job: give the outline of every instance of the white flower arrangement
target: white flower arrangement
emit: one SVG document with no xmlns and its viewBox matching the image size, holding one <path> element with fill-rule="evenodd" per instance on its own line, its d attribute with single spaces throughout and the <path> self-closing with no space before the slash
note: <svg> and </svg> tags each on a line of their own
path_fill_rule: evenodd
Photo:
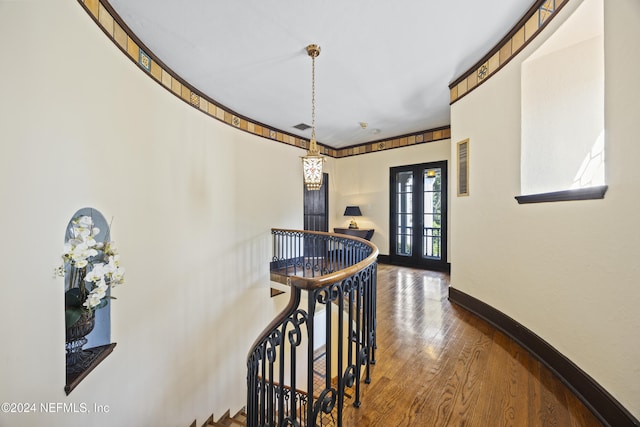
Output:
<svg viewBox="0 0 640 427">
<path fill-rule="evenodd" d="M 65 243 L 62 255 L 63 264 L 56 269 L 57 276 L 65 277 L 65 273 L 70 274 L 70 281 L 69 288 L 65 293 L 66 326 L 68 328 L 77 322 L 83 312 L 89 312 L 104 307 L 107 303 L 107 299 L 115 299 L 111 296 L 107 297 L 108 289 L 123 283 L 125 270 L 120 266 L 119 257 L 115 243 L 110 241 L 100 242 L 96 241 L 96 237 L 100 232 L 99 228 L 95 227 L 91 217 L 86 215 L 73 218 L 69 232 L 70 239 Z"/>
</svg>

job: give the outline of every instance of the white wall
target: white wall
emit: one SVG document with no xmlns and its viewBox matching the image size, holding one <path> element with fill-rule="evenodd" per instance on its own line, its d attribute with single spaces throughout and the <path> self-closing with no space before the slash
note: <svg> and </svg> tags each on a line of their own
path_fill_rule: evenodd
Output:
<svg viewBox="0 0 640 427">
<path fill-rule="evenodd" d="M 604 73 L 603 37 L 595 37 L 581 43 L 523 63 L 522 72 L 522 117 L 521 190 L 524 195 L 595 186 L 604 184 L 604 167 L 597 168 L 597 173 L 591 173 L 580 186 L 580 173 L 585 157 L 589 158 L 595 146 L 602 148 L 604 141 Z"/>
<path fill-rule="evenodd" d="M 582 1 L 572 0 L 542 34 L 515 59 L 485 83 L 452 106 L 452 141 L 470 139 L 470 197 L 452 198 L 451 246 L 452 286 L 483 301 L 510 316 L 540 336 L 590 375 L 636 416 L 640 417 L 640 340 L 637 335 L 640 328 L 640 262 L 638 258 L 640 231 L 637 225 L 639 171 L 636 160 L 640 154 L 640 146 L 637 142 L 637 119 L 639 115 L 640 83 L 637 78 L 637 70 L 640 65 L 640 25 L 640 4 L 635 0 L 621 0 L 605 3 L 605 111 L 607 182 L 609 189 L 604 200 L 518 205 L 514 198 L 520 191 L 520 64 Z"/>
<path fill-rule="evenodd" d="M 521 112 L 522 116 L 521 171 L 521 194 L 531 194 L 604 185 L 604 45 L 603 0 L 591 0 L 584 3 L 532 54 L 522 64 L 522 89 Z"/>
<path fill-rule="evenodd" d="M 330 231 L 335 227 L 348 227 L 351 218 L 343 216 L 346 205 L 359 205 L 364 216 L 356 218 L 359 228 L 375 228 L 372 241 L 378 248 L 381 254 L 389 254 L 389 167 L 417 164 L 436 161 L 447 160 L 450 169 L 451 141 L 447 139 L 434 142 L 338 159 L 329 164 L 330 182 L 330 216 Z M 449 200 L 452 193 L 452 185 L 449 181 Z"/>
<path fill-rule="evenodd" d="M 76 2 L 64 0 L 0 1 L 0 57 L 3 62 L 0 83 L 0 243 L 2 296 L 0 300 L 0 402 L 53 402 L 109 405 L 109 414 L 0 414 L 0 425 L 21 426 L 187 426 L 197 417 L 199 426 L 213 411 L 219 417 L 226 409 L 237 410 L 245 403 L 246 357 L 250 344 L 273 316 L 269 294 L 270 227 L 302 228 L 301 150 L 250 135 L 213 120 L 179 100 L 146 75 L 115 47 Z M 113 291 L 117 299 L 112 304 L 112 340 L 118 344 L 113 353 L 67 397 L 63 390 L 65 383 L 63 293 L 61 280 L 52 279 L 52 269 L 59 261 L 67 222 L 77 209 L 93 205 L 112 221 L 112 237 L 119 245 L 127 283 Z M 278 172 L 264 176 L 263 165 L 272 164 Z"/>
</svg>

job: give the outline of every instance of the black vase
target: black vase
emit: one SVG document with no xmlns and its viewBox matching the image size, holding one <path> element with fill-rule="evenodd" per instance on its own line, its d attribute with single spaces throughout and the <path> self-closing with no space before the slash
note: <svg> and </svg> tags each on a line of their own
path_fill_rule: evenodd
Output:
<svg viewBox="0 0 640 427">
<path fill-rule="evenodd" d="M 83 312 L 79 319 L 73 325 L 66 329 L 66 364 L 68 372 L 79 372 L 85 370 L 88 366 L 91 360 L 91 355 L 81 348 L 88 342 L 86 336 L 94 329 L 95 323 L 95 312 L 92 310 L 87 312 Z"/>
</svg>

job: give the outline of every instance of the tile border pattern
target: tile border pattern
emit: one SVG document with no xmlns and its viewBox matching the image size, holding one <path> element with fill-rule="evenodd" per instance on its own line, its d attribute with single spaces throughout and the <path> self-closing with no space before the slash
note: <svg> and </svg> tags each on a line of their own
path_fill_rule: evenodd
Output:
<svg viewBox="0 0 640 427">
<path fill-rule="evenodd" d="M 261 137 L 305 149 L 309 147 L 309 140 L 249 119 L 223 106 L 191 86 L 157 58 L 135 35 L 106 0 L 76 0 L 119 49 L 160 85 L 191 106 L 216 119 L 241 130 Z M 339 158 L 392 149 L 411 145 L 427 143 L 451 138 L 450 126 L 440 127 L 397 137 L 370 142 L 339 149 L 324 145 L 319 143 L 320 153 L 330 157 Z"/>
<path fill-rule="evenodd" d="M 534 39 L 562 8 L 570 0 L 538 0 L 533 5 L 504 38 L 479 61 L 472 67 L 449 85 L 450 93 L 450 104 L 454 103 L 469 93 L 487 80 L 511 60 L 530 42 Z"/>
</svg>

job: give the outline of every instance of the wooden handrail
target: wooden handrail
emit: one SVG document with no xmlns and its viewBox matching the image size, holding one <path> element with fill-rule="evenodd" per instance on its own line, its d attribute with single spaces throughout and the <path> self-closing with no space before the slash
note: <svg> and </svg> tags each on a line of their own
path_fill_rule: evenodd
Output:
<svg viewBox="0 0 640 427">
<path fill-rule="evenodd" d="M 322 276 L 312 277 L 308 277 L 292 276 L 288 278 L 288 283 L 291 285 L 301 289 L 310 290 L 321 288 L 333 283 L 336 283 L 353 275 L 359 271 L 363 270 L 376 261 L 379 254 L 378 248 L 369 241 L 353 236 L 333 233 L 312 231 L 306 231 L 283 229 L 272 229 L 272 231 L 278 231 L 296 233 L 322 235 L 360 242 L 371 248 L 372 252 L 368 257 L 352 266 Z"/>
<path fill-rule="evenodd" d="M 379 252 L 377 247 L 368 241 L 354 236 L 342 235 L 334 233 L 310 231 L 305 231 L 285 229 L 272 229 L 272 231 L 278 231 L 296 233 L 325 235 L 357 241 L 363 243 L 373 249 L 372 253 L 364 260 L 345 269 L 321 276 L 309 278 L 295 276 L 287 278 L 288 283 L 292 286 L 301 289 L 309 290 L 319 288 L 345 279 L 366 268 L 377 260 Z M 251 346 L 248 355 L 249 358 L 256 347 L 268 337 L 273 329 L 282 322 L 297 309 L 300 299 L 300 292 L 291 292 L 289 301 L 287 305 L 263 330 Z"/>
</svg>

